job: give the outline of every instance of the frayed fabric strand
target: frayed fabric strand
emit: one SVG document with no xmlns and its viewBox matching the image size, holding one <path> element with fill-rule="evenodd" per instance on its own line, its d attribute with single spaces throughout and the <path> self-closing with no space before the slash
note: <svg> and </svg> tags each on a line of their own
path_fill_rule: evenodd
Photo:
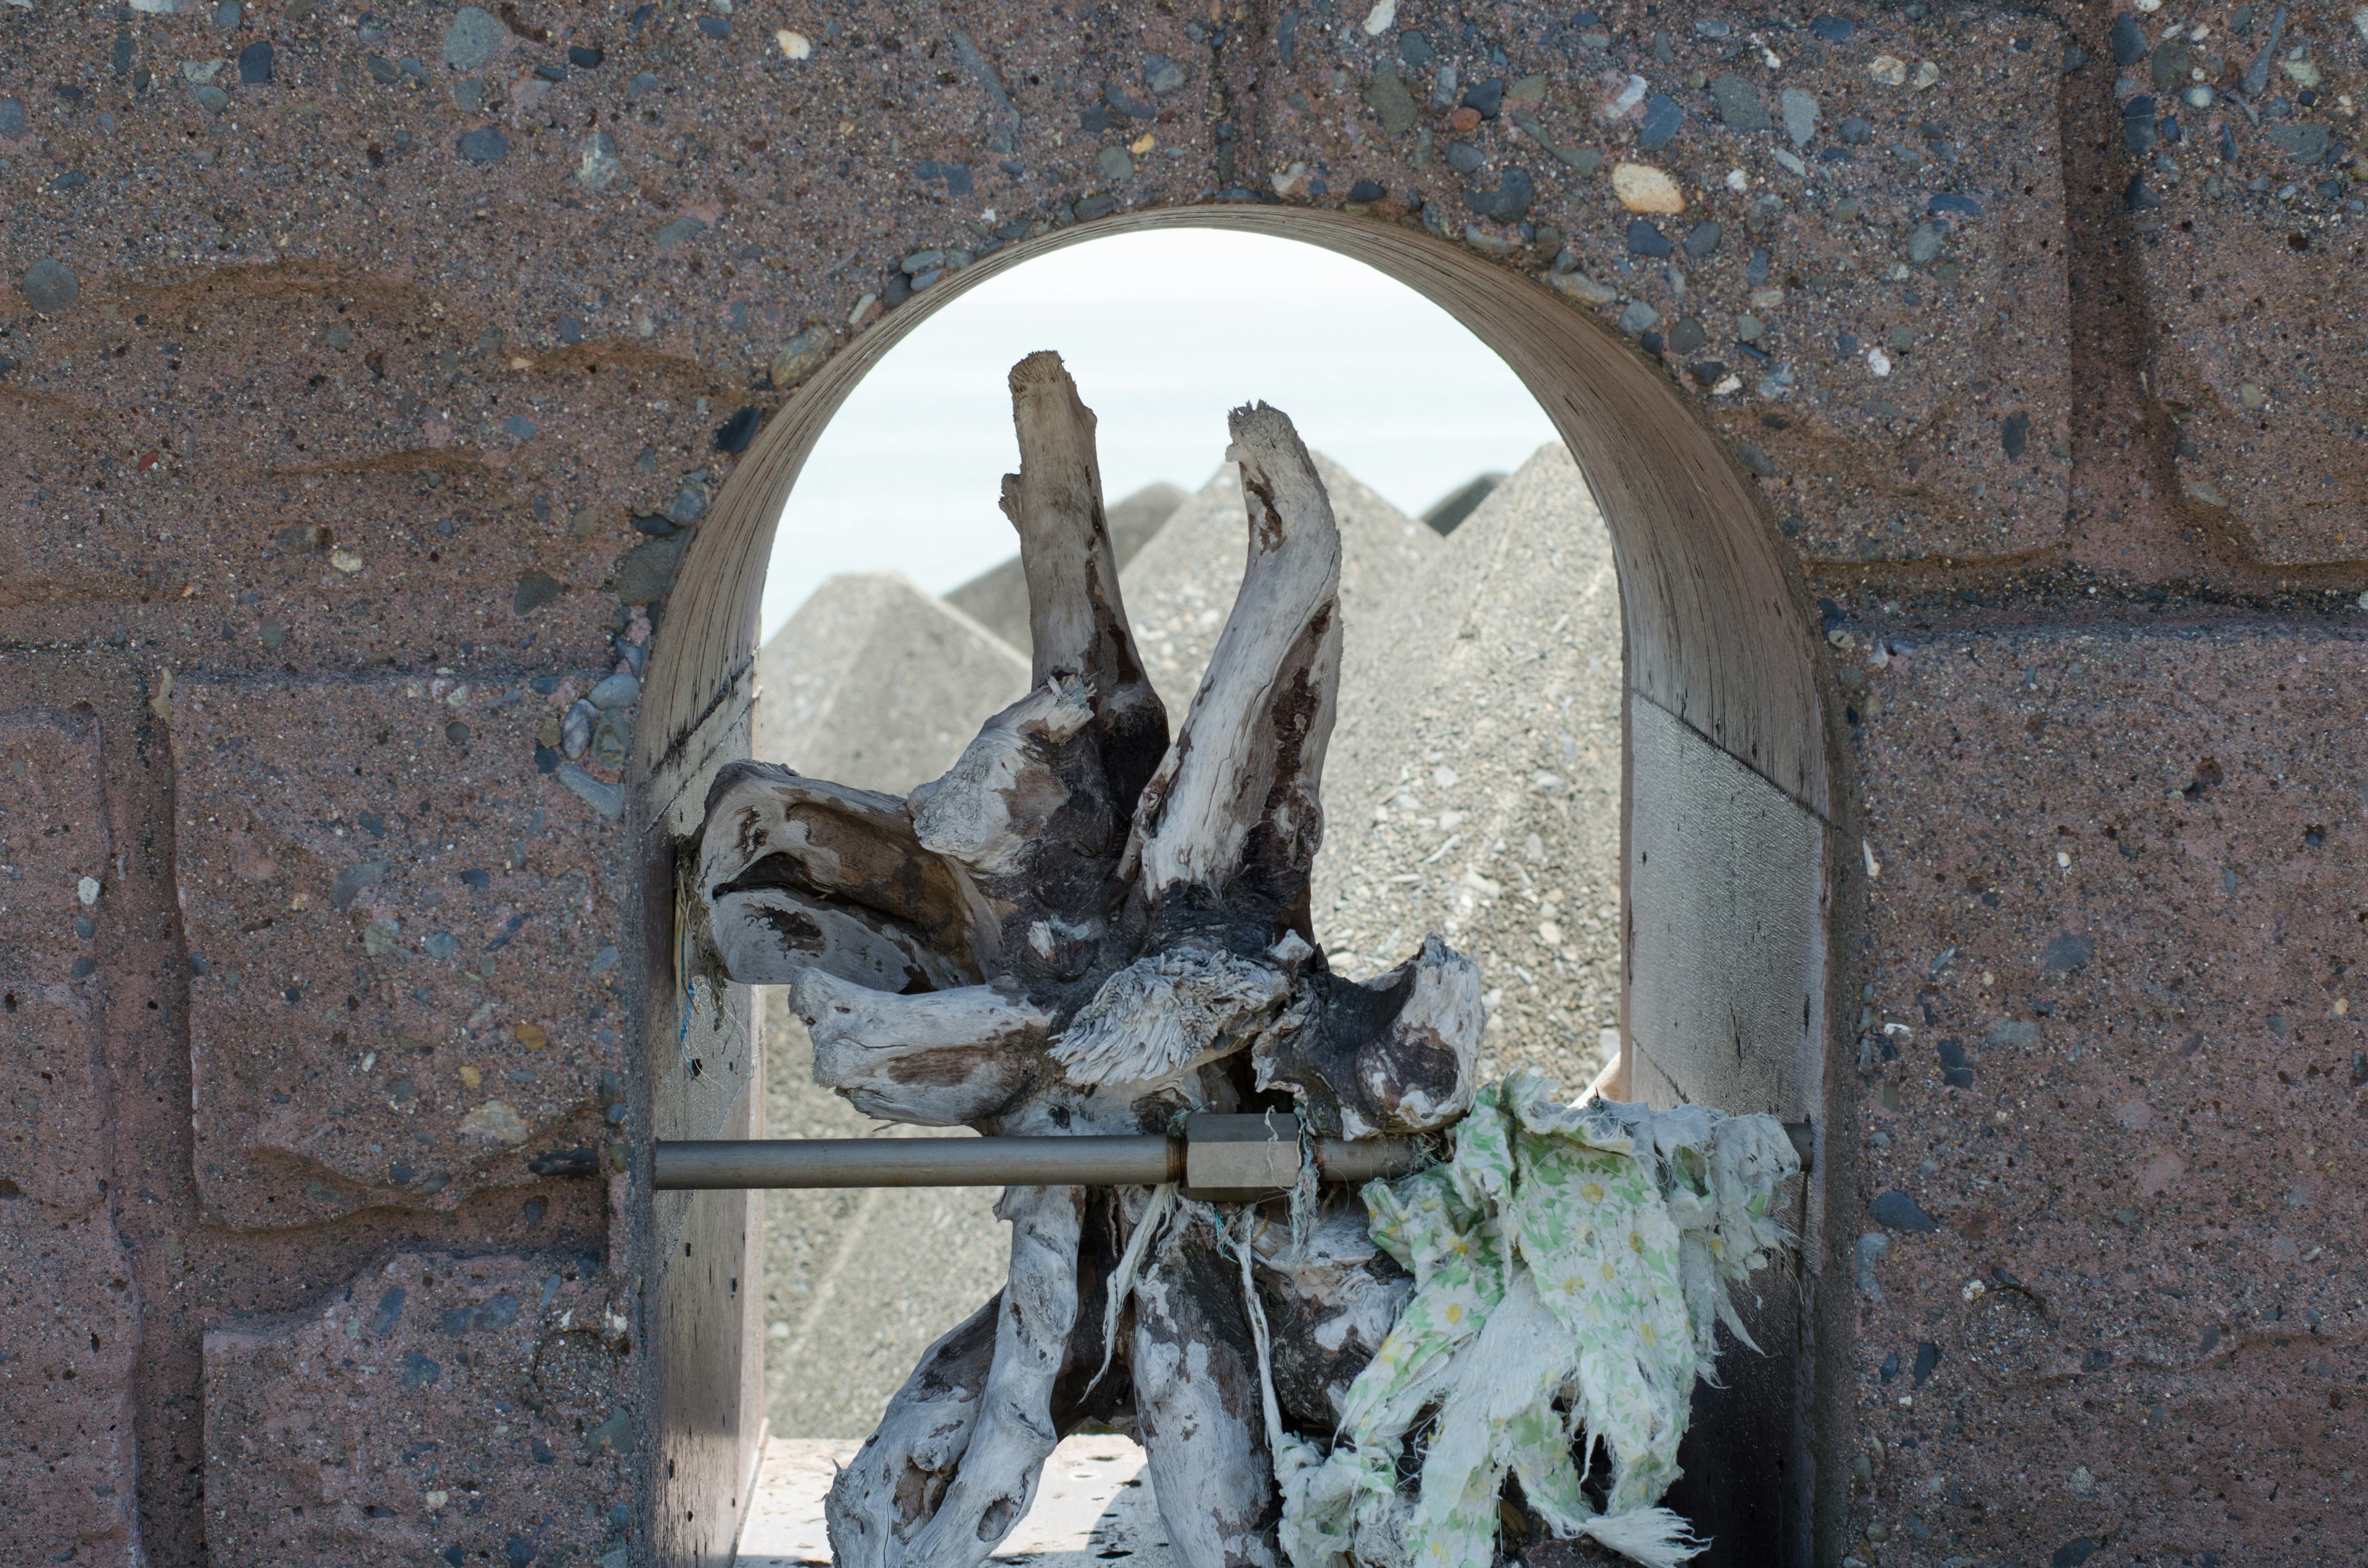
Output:
<svg viewBox="0 0 2368 1568">
<path fill-rule="evenodd" d="M 1508 1471 L 1557 1537 L 1586 1537 L 1649 1568 L 1677 1568 L 1708 1545 L 1659 1501 L 1676 1479 L 1693 1385 L 1713 1369 L 1721 1324 L 1748 1345 L 1731 1292 L 1780 1256 L 1792 1239 L 1775 1214 L 1779 1187 L 1799 1170 L 1798 1157 L 1777 1119 L 1686 1107 L 1667 1112 L 1600 1100 L 1566 1105 L 1543 1078 L 1520 1073 L 1482 1092 L 1457 1131 L 1451 1161 L 1403 1178 L 1364 1188 L 1372 1239 L 1414 1275 L 1416 1288 L 1377 1354 L 1349 1387 L 1338 1436 L 1329 1447 L 1286 1433 L 1273 1440 L 1283 1504 L 1281 1543 L 1294 1568 L 1457 1568 L 1495 1559 L 1499 1501 Z M 1610 1462 L 1610 1488 L 1600 1510 L 1582 1488 L 1586 1460 L 1600 1444 Z M 1410 1439 L 1422 1443 L 1418 1474 L 1402 1481 L 1399 1460 Z"/>
</svg>

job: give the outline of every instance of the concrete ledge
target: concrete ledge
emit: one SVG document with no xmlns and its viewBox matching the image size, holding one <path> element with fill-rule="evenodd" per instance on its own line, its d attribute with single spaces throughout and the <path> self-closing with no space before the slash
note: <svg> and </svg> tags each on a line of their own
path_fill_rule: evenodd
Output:
<svg viewBox="0 0 2368 1568">
<path fill-rule="evenodd" d="M 1125 1562 L 1133 1568 L 1169 1568 L 1172 1560 L 1149 1482 L 1142 1476 L 1144 1451 L 1130 1438 L 1116 1436 L 1077 1437 L 1061 1442 L 1047 1463 L 1032 1508 L 990 1561 L 1042 1568 L 1101 1568 L 1105 1562 Z M 756 1504 L 740 1540 L 737 1568 L 782 1568 L 831 1562 L 822 1503 L 837 1471 L 862 1446 L 859 1440 L 776 1440 L 766 1448 Z"/>
</svg>

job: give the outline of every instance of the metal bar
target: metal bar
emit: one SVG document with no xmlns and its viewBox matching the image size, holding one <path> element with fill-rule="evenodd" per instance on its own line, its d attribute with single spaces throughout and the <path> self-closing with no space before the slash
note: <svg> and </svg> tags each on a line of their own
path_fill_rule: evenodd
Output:
<svg viewBox="0 0 2368 1568">
<path fill-rule="evenodd" d="M 894 1187 L 1153 1185 L 1187 1179 L 1188 1137 L 1139 1136 L 832 1139 L 770 1141 L 661 1141 L 655 1145 L 655 1186 L 661 1190 Z M 1351 1140 L 1316 1139 L 1315 1149 L 1319 1176 L 1326 1182 L 1355 1184 L 1417 1170 L 1434 1156 L 1424 1140 L 1413 1136 Z M 1295 1147 L 1298 1133 L 1294 1118 L 1273 1117 L 1274 1142 Z"/>
<path fill-rule="evenodd" d="M 1428 1140 L 1414 1136 L 1386 1136 L 1355 1140 L 1316 1139 L 1315 1152 L 1320 1180 L 1358 1186 L 1372 1180 L 1406 1175 L 1434 1163 L 1439 1155 Z"/>
<path fill-rule="evenodd" d="M 1181 1177 L 1181 1141 L 1157 1135 L 1133 1136 L 833 1139 L 770 1141 L 661 1141 L 655 1146 L 655 1186 L 661 1190 L 885 1187 L 1155 1185 Z"/>
</svg>

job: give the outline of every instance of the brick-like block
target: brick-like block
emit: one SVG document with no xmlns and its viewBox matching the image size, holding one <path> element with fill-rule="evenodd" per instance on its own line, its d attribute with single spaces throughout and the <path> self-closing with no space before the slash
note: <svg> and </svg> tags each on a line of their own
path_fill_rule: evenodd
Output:
<svg viewBox="0 0 2368 1568">
<path fill-rule="evenodd" d="M 0 1205 L 22 1199 L 75 1213 L 100 1203 L 109 1161 L 108 1099 L 99 1057 L 97 930 L 116 897 L 95 722 L 86 714 L 19 712 L 0 716 L 0 918 L 8 938 L 0 944 Z"/>
<path fill-rule="evenodd" d="M 440 1557 L 456 1563 L 593 1562 L 622 1545 L 632 1418 L 621 1393 L 631 1381 L 624 1326 L 590 1260 L 404 1254 L 359 1277 L 318 1312 L 211 1329 L 204 1341 L 207 1539 L 214 1568 L 418 1564 Z"/>
<path fill-rule="evenodd" d="M 1889 1243 L 1861 1264 L 1881 1299 L 1860 1290 L 1858 1426 L 1879 1466 L 1855 1522 L 1887 1531 L 1884 1561 L 2044 1560 L 2070 1541 L 2112 1540 L 2117 1558 L 2296 1562 L 2341 1560 L 2358 1529 L 2327 1479 L 2368 1463 L 2368 1324 L 2357 1273 L 2368 1229 L 2356 1196 L 2368 1182 L 2368 1036 L 2362 1026 L 2368 769 L 2358 739 L 2368 641 L 2321 628 L 2234 626 L 1930 637 L 1895 623 L 1862 629 L 1842 658 L 1861 708 L 1862 830 L 1875 865 L 1864 929 L 1873 952 L 1859 1046 L 1859 1183 L 1873 1210 L 1830 1220 Z M 1887 665 L 1873 667 L 1863 631 L 1896 639 Z"/>
<path fill-rule="evenodd" d="M 382 78 L 405 59 L 440 70 L 452 8 L 386 11 L 358 30 L 326 9 L 272 20 L 270 76 L 237 99 L 244 141 L 135 203 L 100 194 L 185 148 L 176 113 L 126 113 L 11 85 L 13 129 L 47 151 L 0 168 L 13 332 L 6 388 L 12 434 L 44 459 L 0 473 L 0 603 L 79 638 L 123 626 L 199 656 L 309 665 L 432 658 L 453 642 L 581 635 L 591 606 L 663 587 L 675 551 L 627 524 L 662 513 L 691 526 L 734 461 L 714 437 L 744 408 L 768 414 L 819 361 L 884 314 L 1023 235 L 1145 205 L 1193 201 L 1236 149 L 1205 28 L 1146 6 L 1082 28 L 1043 8 L 969 2 L 781 49 L 775 23 L 669 14 L 599 28 L 604 68 L 560 67 L 559 45 L 506 33 L 480 65 L 437 81 L 444 119 L 422 122 L 416 84 Z M 205 18 L 167 9 L 92 40 L 71 28 L 54 45 L 77 71 L 122 49 L 162 85 L 143 107 L 213 93 L 183 78 L 180 62 L 228 46 Z M 136 542 L 94 550 L 55 524 L 53 494 L 70 472 L 107 484 L 111 516 L 139 515 Z M 302 184 L 360 157 L 370 216 L 357 221 L 344 188 L 268 209 L 254 194 L 267 166 Z M 22 307 L 21 275 L 42 257 L 73 270 L 77 301 L 43 312 Z M 667 125 L 744 125 L 723 165 L 677 156 Z M 520 202 L 537 213 L 527 243 L 491 219 Z"/>
<path fill-rule="evenodd" d="M 14 1564 L 134 1564 L 138 1557 L 133 1509 L 137 1477 L 131 1383 L 140 1329 L 130 1262 L 103 1206 L 73 1212 L 28 1199 L 0 1199 L 0 1407 L 9 1438 L 0 1446 L 0 1560 Z"/>
<path fill-rule="evenodd" d="M 2092 17 L 2091 62 L 2076 90 L 2110 98 L 2105 182 L 2124 216 L 2129 272 L 2144 306 L 2146 392 L 2169 417 L 2178 507 L 2257 560 L 2283 566 L 2368 561 L 2368 480 L 2360 459 L 2368 422 L 2368 364 L 2360 352 L 2360 324 L 2368 306 L 2368 256 L 2360 238 L 2359 197 L 2368 172 L 2368 142 L 2353 105 L 2368 91 L 2368 49 L 2348 7 L 2296 7 L 2274 40 L 2266 9 L 2248 23 L 2241 8 L 2199 36 L 2167 16 L 2123 15 L 2112 23 L 2120 50 L 2101 48 L 2108 18 Z"/>
<path fill-rule="evenodd" d="M 2028 13 L 1987 12 L 1914 23 L 1899 9 L 1835 3 L 1811 25 L 1750 26 L 1722 7 L 1692 4 L 1579 15 L 1508 8 L 1482 22 L 1406 7 L 1379 38 L 1340 16 L 1275 30 L 1261 94 L 1259 195 L 1422 222 L 1434 232 L 1530 271 L 1577 307 L 1596 310 L 1698 400 L 1809 556 L 1839 562 L 1996 556 L 2050 547 L 2060 538 L 2069 472 L 2063 182 L 2057 158 L 2032 145 L 2033 129 L 2055 126 L 2063 36 L 2053 22 Z"/>
<path fill-rule="evenodd" d="M 208 1208 L 233 1227 L 273 1228 L 313 1222 L 379 1204 L 450 1209 L 478 1188 L 601 1169 L 605 1108 L 620 1101 L 617 957 L 622 830 L 534 764 L 536 733 L 575 682 L 545 696 L 519 680 L 393 676 L 371 681 L 183 681 L 171 700 L 177 778 L 177 871 L 188 948 L 198 1181 Z"/>
<path fill-rule="evenodd" d="M 2368 359 L 2362 356 L 2359 324 L 2368 313 L 2368 254 L 2334 203 L 2312 194 L 2297 205 L 2267 210 L 2266 199 L 2234 187 L 2243 169 L 2260 166 L 2280 182 L 2316 176 L 2284 167 L 2278 153 L 2232 114 L 2248 157 L 2238 168 L 2166 188 L 2168 223 L 2147 223 L 2136 238 L 2149 304 L 2159 328 L 2151 337 L 2152 388 L 2177 423 L 2180 503 L 2194 516 L 2226 529 L 2257 559 L 2283 565 L 2368 560 Z M 2221 186 L 2217 200 L 2204 195 L 2208 181 Z"/>
<path fill-rule="evenodd" d="M 170 661 L 314 668 L 449 661 L 454 643 L 512 644 L 529 635 L 591 655 L 624 561 L 649 540 L 626 521 L 703 497 L 716 477 L 711 423 L 691 415 L 718 389 L 697 365 L 677 360 L 636 365 L 637 399 L 599 348 L 506 352 L 499 326 L 437 310 L 415 290 L 383 278 L 242 267 L 211 272 L 118 324 L 103 357 L 70 341 L 22 369 L 34 392 L 11 414 L 17 439 L 46 462 L 0 472 L 0 577 L 27 622 L 89 634 L 108 626 L 129 630 Z M 101 472 L 142 519 L 143 538 L 132 551 L 95 551 L 68 531 L 41 526 L 58 468 Z M 591 456 L 645 400 L 667 408 L 637 426 L 651 460 Z M 302 405 L 302 420 L 254 421 L 241 412 Z"/>
<path fill-rule="evenodd" d="M 88 714 L 21 711 L 0 716 L 0 917 L 9 938 L 0 944 L 0 1407 L 12 1437 L 0 1447 L 0 1558 L 11 1562 L 122 1563 L 132 1562 L 133 1437 L 130 1394 L 138 1325 L 130 1269 L 105 1201 L 112 1154 L 108 1086 L 101 1059 L 96 934 L 115 895 L 96 725 Z"/>
</svg>

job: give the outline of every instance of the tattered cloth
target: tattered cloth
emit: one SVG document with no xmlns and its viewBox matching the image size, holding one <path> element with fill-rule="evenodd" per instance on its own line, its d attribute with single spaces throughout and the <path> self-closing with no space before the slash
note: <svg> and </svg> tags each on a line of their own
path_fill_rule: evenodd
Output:
<svg viewBox="0 0 2368 1568">
<path fill-rule="evenodd" d="M 1675 1478 L 1692 1388 L 1715 1362 L 1718 1323 L 1749 1344 L 1728 1290 L 1768 1265 L 1791 1238 L 1774 1215 L 1778 1187 L 1800 1165 L 1780 1121 L 1688 1106 L 1666 1112 L 1600 1100 L 1567 1106 L 1545 1079 L 1520 1073 L 1482 1092 L 1458 1129 L 1450 1162 L 1364 1189 L 1372 1238 L 1415 1276 L 1416 1290 L 1380 1350 L 1350 1387 L 1339 1433 L 1329 1452 L 1299 1437 L 1280 1434 L 1276 1467 L 1283 1495 L 1282 1545 L 1295 1568 L 1463 1568 L 1494 1561 L 1503 1478 L 1513 1470 L 1530 1504 L 1565 1540 L 1583 1535 L 1653 1568 L 1680 1563 L 1707 1545 L 1658 1501 Z M 1600 1513 L 1582 1489 L 1583 1460 L 1600 1440 L 1610 1455 L 1610 1491 Z M 1418 1421 L 1435 1409 L 1411 1497 L 1399 1485 L 1401 1448 Z"/>
</svg>

